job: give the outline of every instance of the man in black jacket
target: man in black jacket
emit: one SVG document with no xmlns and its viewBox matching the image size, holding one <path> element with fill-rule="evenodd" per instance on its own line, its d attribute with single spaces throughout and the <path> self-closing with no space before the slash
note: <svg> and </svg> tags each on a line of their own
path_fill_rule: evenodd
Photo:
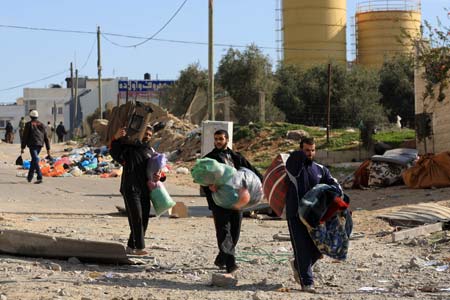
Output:
<svg viewBox="0 0 450 300">
<path fill-rule="evenodd" d="M 242 212 L 235 210 L 222 208 L 215 204 L 212 197 L 212 192 L 217 191 L 217 187 L 213 185 L 208 187 L 203 187 L 207 200 L 209 209 L 212 211 L 216 232 L 216 236 L 219 250 L 219 253 L 216 258 L 214 264 L 220 268 L 226 268 L 227 273 L 232 273 L 238 269 L 235 257 L 235 248 L 239 240 L 242 218 Z M 240 154 L 231 150 L 227 146 L 229 139 L 228 131 L 223 130 L 219 130 L 214 133 L 214 144 L 215 148 L 209 153 L 204 156 L 216 160 L 219 162 L 232 166 L 237 169 L 244 167 L 249 169 L 255 173 L 262 180 L 262 175 Z"/>
<path fill-rule="evenodd" d="M 290 262 L 294 272 L 294 277 L 297 282 L 301 284 L 303 290 L 309 292 L 315 292 L 314 285 L 312 267 L 317 260 L 323 256 L 315 245 L 309 234 L 306 227 L 299 218 L 298 210 L 300 201 L 306 193 L 319 183 L 327 184 L 334 187 L 342 194 L 342 190 L 337 180 L 332 177 L 328 169 L 322 165 L 314 162 L 315 150 L 315 142 L 313 138 L 304 138 L 300 144 L 300 150 L 292 152 L 286 162 L 286 169 L 289 180 L 288 191 L 286 195 L 286 216 L 290 234 L 291 241 L 294 252 L 294 260 Z"/>
<path fill-rule="evenodd" d="M 29 115 L 32 121 L 27 122 L 24 127 L 23 138 L 21 142 L 21 153 L 23 153 L 26 146 L 30 149 L 31 160 L 30 167 L 27 178 L 28 182 L 31 182 L 33 178 L 35 171 L 37 174 L 37 181 L 34 183 L 38 184 L 42 183 L 42 174 L 39 165 L 39 154 L 45 143 L 48 155 L 50 156 L 50 146 L 46 131 L 45 125 L 38 121 L 38 110 L 31 110 Z"/>
<path fill-rule="evenodd" d="M 56 133 L 58 138 L 58 143 L 60 143 L 64 141 L 64 137 L 67 133 L 67 132 L 64 126 L 62 120 L 59 125 L 58 125 L 56 129 Z"/>
<path fill-rule="evenodd" d="M 120 190 L 124 200 L 128 216 L 128 220 L 131 231 L 127 245 L 127 253 L 137 255 L 147 255 L 148 253 L 145 249 L 145 243 L 144 238 L 148 226 L 150 210 L 151 206 L 150 201 L 150 191 L 147 185 L 148 178 L 146 170 L 147 166 L 147 162 L 155 152 L 148 144 L 153 134 L 152 126 L 148 126 L 142 141 L 142 143 L 132 144 L 123 143 L 127 132 L 124 128 L 118 130 L 113 138 L 110 149 L 110 153 L 114 160 L 120 163 L 123 167 Z M 153 174 L 153 181 L 156 182 L 160 180 L 164 181 L 165 177 L 161 178 L 161 174 Z"/>
</svg>

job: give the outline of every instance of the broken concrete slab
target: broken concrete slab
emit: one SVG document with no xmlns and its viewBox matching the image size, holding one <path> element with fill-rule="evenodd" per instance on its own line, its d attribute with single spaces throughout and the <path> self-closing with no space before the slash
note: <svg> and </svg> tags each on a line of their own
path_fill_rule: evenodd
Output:
<svg viewBox="0 0 450 300">
<path fill-rule="evenodd" d="M 443 224 L 439 222 L 439 223 L 421 226 L 409 229 L 407 229 L 392 233 L 392 240 L 393 242 L 397 242 L 402 240 L 432 233 L 440 231 L 442 231 L 443 225 Z"/>
<path fill-rule="evenodd" d="M 118 243 L 71 239 L 67 238 L 55 237 L 41 234 L 25 232 L 14 230 L 0 230 L 0 253 L 23 256 L 34 257 L 43 257 L 48 258 L 67 259 L 73 257 L 77 257 L 80 261 L 87 262 L 92 262 L 112 264 L 133 264 L 128 258 L 124 246 Z"/>
</svg>

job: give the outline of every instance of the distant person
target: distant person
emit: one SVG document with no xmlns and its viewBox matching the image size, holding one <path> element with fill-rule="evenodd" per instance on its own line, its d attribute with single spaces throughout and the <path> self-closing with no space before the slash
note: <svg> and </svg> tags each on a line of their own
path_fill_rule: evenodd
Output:
<svg viewBox="0 0 450 300">
<path fill-rule="evenodd" d="M 52 143 L 54 131 L 53 125 L 52 127 L 50 120 L 49 122 L 48 120 L 46 129 L 48 140 L 49 138 L 49 142 Z"/>
<path fill-rule="evenodd" d="M 219 252 L 215 259 L 214 264 L 221 269 L 226 269 L 226 272 L 231 274 L 238 269 L 235 256 L 235 249 L 239 239 L 241 229 L 242 217 L 242 211 L 223 208 L 214 203 L 212 196 L 212 192 L 216 192 L 218 188 L 214 185 L 207 187 L 203 187 L 208 203 L 208 208 L 212 211 L 216 234 L 217 243 Z M 229 135 L 226 130 L 219 130 L 214 133 L 214 149 L 209 153 L 204 156 L 228 165 L 232 166 L 237 169 L 244 167 L 253 171 L 262 181 L 262 175 L 240 154 L 228 148 Z"/>
<path fill-rule="evenodd" d="M 38 111 L 33 109 L 30 113 L 31 121 L 27 122 L 25 126 L 23 135 L 23 139 L 21 143 L 21 153 L 23 153 L 26 146 L 30 149 L 31 162 L 30 167 L 27 178 L 28 182 L 31 182 L 34 176 L 34 172 L 38 173 L 37 174 L 37 181 L 34 183 L 38 184 L 42 183 L 42 174 L 39 165 L 39 154 L 44 144 L 47 150 L 47 153 L 50 157 L 50 144 L 47 135 L 45 125 L 38 120 Z"/>
<path fill-rule="evenodd" d="M 8 143 L 12 144 L 14 139 L 14 130 L 12 125 L 9 121 L 8 120 L 5 129 L 5 142 Z"/>
<path fill-rule="evenodd" d="M 64 126 L 62 120 L 59 125 L 58 125 L 56 129 L 56 133 L 58 138 L 58 143 L 60 143 L 64 141 L 64 137 L 67 133 L 67 132 Z"/>
<path fill-rule="evenodd" d="M 21 117 L 21 119 L 19 123 L 19 133 L 20 141 L 22 144 L 24 130 L 26 122 L 25 119 L 25 117 Z"/>
</svg>

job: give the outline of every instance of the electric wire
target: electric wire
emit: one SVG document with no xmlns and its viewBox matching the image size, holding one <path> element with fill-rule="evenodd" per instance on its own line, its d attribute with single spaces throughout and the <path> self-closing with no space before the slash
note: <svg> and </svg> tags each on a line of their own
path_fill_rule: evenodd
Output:
<svg viewBox="0 0 450 300">
<path fill-rule="evenodd" d="M 60 75 L 69 71 L 69 69 L 65 69 L 64 71 L 61 71 L 57 73 L 35 80 L 31 81 L 21 84 L 14 86 L 8 88 L 0 89 L 0 92 L 7 91 L 22 87 L 32 84 L 49 79 Z"/>
<path fill-rule="evenodd" d="M 109 39 L 102 35 L 106 40 L 116 46 L 124 48 L 135 48 L 144 44 L 151 40 L 155 37 L 167 27 L 178 14 L 187 2 L 189 0 L 184 0 L 183 2 L 169 19 L 164 25 L 151 36 L 147 38 L 143 41 L 133 45 L 123 45 L 115 42 Z"/>
</svg>

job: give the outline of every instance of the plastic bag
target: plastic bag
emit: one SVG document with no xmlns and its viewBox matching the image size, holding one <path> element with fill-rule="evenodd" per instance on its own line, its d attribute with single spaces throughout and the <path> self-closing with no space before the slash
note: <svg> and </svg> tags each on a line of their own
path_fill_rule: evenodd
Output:
<svg viewBox="0 0 450 300">
<path fill-rule="evenodd" d="M 157 153 L 153 155 L 152 156 L 149 160 L 147 166 L 147 173 L 149 174 L 153 174 L 158 172 L 166 166 L 167 162 L 166 155 Z"/>
<path fill-rule="evenodd" d="M 167 191 L 164 186 L 161 182 L 157 182 L 157 187 L 150 192 L 150 196 L 156 215 L 159 216 L 161 215 L 169 209 L 175 206 L 176 202 L 174 202 Z"/>
<path fill-rule="evenodd" d="M 15 162 L 15 165 L 21 165 L 19 166 L 23 165 L 23 162 L 22 155 L 21 155 L 19 156 L 18 156 Z"/>
<path fill-rule="evenodd" d="M 29 169 L 31 164 L 31 161 L 29 160 L 24 160 L 22 165 L 23 169 Z"/>
<path fill-rule="evenodd" d="M 263 197 L 262 185 L 258 176 L 250 170 L 246 168 L 240 168 L 229 181 L 222 185 L 218 185 L 218 189 L 217 192 L 212 193 L 213 200 L 218 206 L 229 209 L 234 209 L 238 210 L 256 205 L 261 201 Z"/>
<path fill-rule="evenodd" d="M 236 173 L 236 169 L 232 167 L 222 163 L 220 163 L 213 159 L 207 158 L 197 159 L 196 163 L 191 171 L 191 174 L 193 178 L 195 183 L 206 186 L 213 184 L 218 185 L 222 185 L 229 181 Z"/>
</svg>

